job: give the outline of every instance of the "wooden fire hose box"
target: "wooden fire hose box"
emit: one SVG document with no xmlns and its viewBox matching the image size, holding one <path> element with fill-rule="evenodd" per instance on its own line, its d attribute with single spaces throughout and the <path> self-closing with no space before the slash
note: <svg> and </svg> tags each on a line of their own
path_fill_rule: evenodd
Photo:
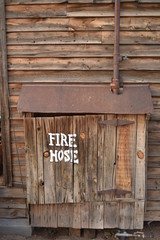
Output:
<svg viewBox="0 0 160 240">
<path fill-rule="evenodd" d="M 146 114 L 152 111 L 152 105 L 150 93 L 148 86 L 138 87 L 129 87 L 124 89 L 123 96 L 115 96 L 107 89 L 105 85 L 81 86 L 63 86 L 52 85 L 46 94 L 47 87 L 29 85 L 25 85 L 21 91 L 18 107 L 20 111 L 34 113 L 34 115 L 25 118 L 25 135 L 26 151 L 27 173 L 27 200 L 30 207 L 30 217 L 32 226 L 43 227 L 63 227 L 80 228 L 101 229 L 106 228 L 139 229 L 143 228 L 145 203 L 147 144 L 147 125 Z M 136 103 L 141 100 L 140 104 Z M 128 101 L 128 94 L 130 97 Z"/>
</svg>

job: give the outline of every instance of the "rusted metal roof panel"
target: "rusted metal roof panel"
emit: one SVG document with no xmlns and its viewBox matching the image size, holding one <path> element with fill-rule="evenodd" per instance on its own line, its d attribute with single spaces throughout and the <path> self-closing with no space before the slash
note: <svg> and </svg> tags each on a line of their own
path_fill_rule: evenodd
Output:
<svg viewBox="0 0 160 240">
<path fill-rule="evenodd" d="M 153 108 L 150 90 L 148 85 L 130 85 L 124 86 L 123 90 L 123 94 L 118 95 L 114 94 L 110 91 L 110 86 L 104 84 L 104 85 L 62 85 L 45 84 L 41 85 L 37 84 L 30 85 L 23 85 L 20 94 L 18 105 L 18 109 L 20 112 L 43 113 L 47 113 L 66 114 L 75 113 L 79 114 L 84 113 L 94 113 L 127 114 L 140 114 L 151 113 L 153 110 Z"/>
</svg>

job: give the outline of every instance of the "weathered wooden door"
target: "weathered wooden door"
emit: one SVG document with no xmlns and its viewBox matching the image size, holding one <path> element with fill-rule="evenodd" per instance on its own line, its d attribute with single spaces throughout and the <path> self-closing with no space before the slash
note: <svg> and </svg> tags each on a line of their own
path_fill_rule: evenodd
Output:
<svg viewBox="0 0 160 240">
<path fill-rule="evenodd" d="M 60 214 L 61 210 L 58 206 L 68 206 L 73 209 L 70 211 L 72 215 L 78 210 L 80 217 L 79 223 L 76 222 L 76 228 L 88 227 L 89 228 L 109 228 L 118 227 L 126 229 L 129 228 L 141 228 L 143 224 L 144 205 L 145 195 L 145 155 L 146 133 L 146 121 L 144 115 L 82 115 L 78 116 L 64 116 L 49 118 L 25 118 L 25 125 L 26 156 L 27 166 L 27 194 L 28 202 L 31 206 L 32 215 L 36 215 L 34 206 L 43 208 L 43 206 L 51 207 L 56 206 L 56 214 Z M 73 221 L 71 225 L 67 223 L 64 227 L 74 227 L 75 223 Z M 88 224 L 83 224 L 87 214 Z M 99 220 L 92 220 L 98 218 L 94 216 L 99 216 Z M 62 226 L 60 222 L 55 226 Z M 32 224 L 34 225 L 34 218 L 32 218 Z M 71 219 L 75 218 L 71 215 Z M 43 211 L 41 208 L 41 215 Z"/>
<path fill-rule="evenodd" d="M 98 176 L 99 184 L 98 188 L 100 194 L 106 195 L 107 199 L 111 200 L 117 197 L 126 198 L 134 198 L 134 190 L 135 184 L 134 180 L 135 176 L 135 167 L 136 161 L 135 163 L 136 153 L 136 132 L 137 134 L 136 127 L 137 129 L 136 122 L 136 116 L 127 116 L 127 118 L 122 116 L 109 116 L 104 121 L 99 122 L 98 141 L 98 160 L 99 178 Z"/>
<path fill-rule="evenodd" d="M 33 204 L 68 203 L 87 201 L 96 201 L 98 196 L 97 187 L 97 147 L 98 149 L 97 141 L 98 121 L 102 120 L 102 116 L 62 116 L 64 117 L 44 118 L 31 118 L 25 119 L 25 138 L 27 151 L 28 173 L 27 189 L 28 193 L 28 202 Z M 50 136 L 53 141 L 50 145 Z"/>
</svg>

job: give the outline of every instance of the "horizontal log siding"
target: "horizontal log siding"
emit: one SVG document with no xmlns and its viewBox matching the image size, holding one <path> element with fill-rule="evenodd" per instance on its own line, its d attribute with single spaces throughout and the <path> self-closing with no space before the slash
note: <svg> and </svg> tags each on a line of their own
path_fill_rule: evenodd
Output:
<svg viewBox="0 0 160 240">
<path fill-rule="evenodd" d="M 26 198 L 26 191 L 20 188 L 14 188 L 16 187 L 10 188 L 5 188 L 1 187 L 0 190 L 0 217 L 3 218 L 25 218 L 27 217 Z"/>
<path fill-rule="evenodd" d="M 35 1 L 31 0 L 6 0 L 6 4 L 8 5 L 12 5 L 27 4 L 41 4 L 46 3 L 44 4 L 59 3 L 94 3 L 92 2 L 97 3 L 111 3 L 114 1 L 112 0 L 33 0 Z M 159 3 L 159 0 L 139 0 L 139 3 Z M 121 2 L 137 2 L 137 0 L 121 0 Z"/>
<path fill-rule="evenodd" d="M 9 79 L 10 101 L 12 154 L 13 172 L 13 185 L 20 188 L 25 184 L 25 152 L 24 137 L 23 116 L 17 110 L 17 104 L 22 83 L 62 83 L 66 82 L 73 83 L 110 83 L 113 72 L 112 61 L 113 63 L 114 11 L 114 7 L 111 0 L 37 0 L 6 0 L 6 12 L 7 34 Z M 154 107 L 154 111 L 149 122 L 148 131 L 149 138 L 148 157 L 147 206 L 146 211 L 145 220 L 160 220 L 160 110 L 160 4 L 160 0 L 138 0 L 123 0 L 121 6 L 121 43 L 120 50 L 124 60 L 120 64 L 120 74 L 122 79 L 125 84 L 134 83 L 139 84 L 148 83 L 150 84 Z M 24 207 L 24 202 L 18 198 L 18 201 L 12 202 L 12 206 Z M 1 206 L 7 204 L 1 200 Z M 18 149 L 18 154 L 17 156 L 16 144 Z M 21 217 L 21 210 L 19 214 Z"/>
</svg>

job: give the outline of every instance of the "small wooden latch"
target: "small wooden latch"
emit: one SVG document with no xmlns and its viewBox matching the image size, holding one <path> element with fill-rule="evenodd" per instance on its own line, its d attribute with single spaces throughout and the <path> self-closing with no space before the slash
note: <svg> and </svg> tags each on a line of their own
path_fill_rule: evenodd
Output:
<svg viewBox="0 0 160 240">
<path fill-rule="evenodd" d="M 114 120 L 109 120 L 101 121 L 97 122 L 101 125 L 105 125 L 116 126 L 122 126 L 127 125 L 134 124 L 134 121 L 126 120 L 116 119 L 112 119 Z"/>
</svg>

